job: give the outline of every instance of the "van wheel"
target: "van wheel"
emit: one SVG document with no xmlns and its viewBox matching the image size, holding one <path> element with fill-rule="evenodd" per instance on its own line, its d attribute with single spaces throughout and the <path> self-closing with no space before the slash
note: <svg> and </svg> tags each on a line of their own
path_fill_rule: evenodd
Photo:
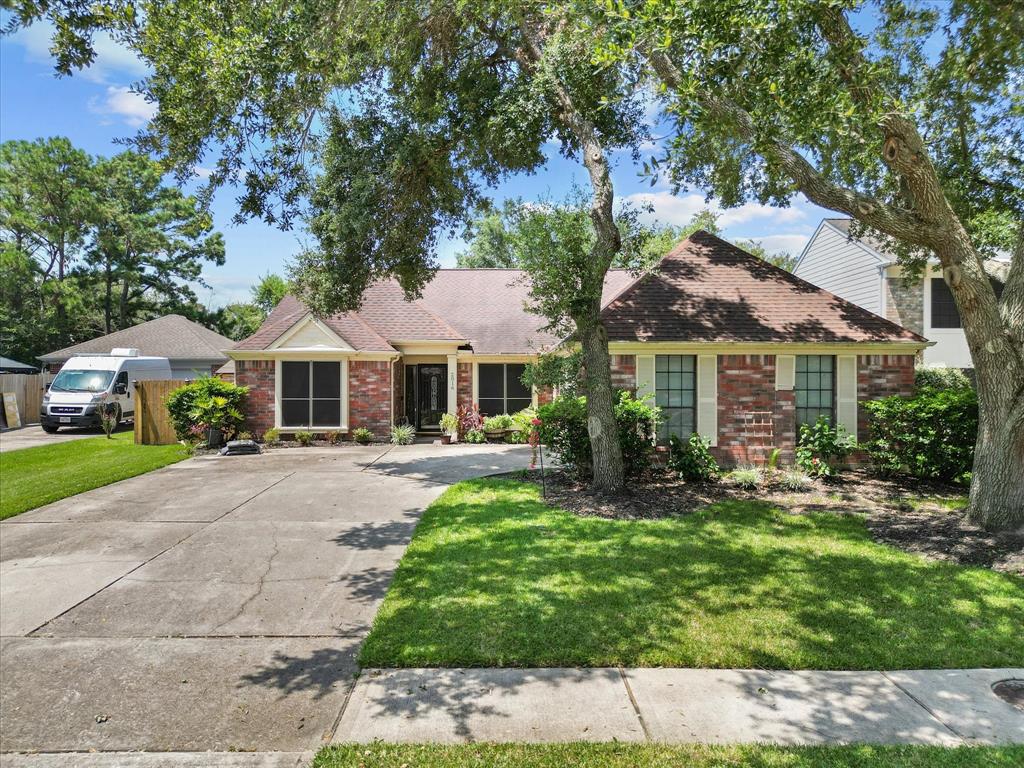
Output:
<svg viewBox="0 0 1024 768">
<path fill-rule="evenodd" d="M 43 431 L 49 434 L 53 434 L 58 433 L 59 427 L 55 425 L 45 424 L 41 424 Z"/>
</svg>

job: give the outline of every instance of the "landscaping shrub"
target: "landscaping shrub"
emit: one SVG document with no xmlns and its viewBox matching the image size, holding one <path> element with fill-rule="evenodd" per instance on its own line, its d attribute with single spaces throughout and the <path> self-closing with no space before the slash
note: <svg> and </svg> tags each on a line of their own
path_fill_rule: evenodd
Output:
<svg viewBox="0 0 1024 768">
<path fill-rule="evenodd" d="M 244 424 L 244 413 L 243 408 L 248 389 L 214 377 L 204 377 L 176 389 L 167 396 L 166 403 L 175 432 L 179 440 L 186 440 L 210 427 L 218 429 L 227 437 L 235 435 Z"/>
<path fill-rule="evenodd" d="M 919 389 L 929 388 L 934 389 L 972 389 L 971 381 L 961 369 L 949 367 L 926 367 L 915 370 L 915 386 Z"/>
<path fill-rule="evenodd" d="M 263 434 L 262 439 L 264 443 L 272 444 L 280 441 L 280 431 L 277 427 L 267 429 Z"/>
<path fill-rule="evenodd" d="M 315 435 L 308 431 L 297 431 L 294 435 L 295 440 L 302 446 L 308 446 L 312 444 Z"/>
<path fill-rule="evenodd" d="M 335 445 L 341 442 L 343 438 L 343 433 L 339 431 L 331 431 L 326 434 L 328 444 Z"/>
<path fill-rule="evenodd" d="M 480 444 L 486 442 L 486 436 L 484 432 L 478 429 L 472 429 L 467 431 L 462 439 L 467 443 Z"/>
<path fill-rule="evenodd" d="M 536 417 L 536 411 L 532 408 L 526 408 L 511 416 L 512 423 L 511 430 L 506 436 L 506 442 L 517 444 L 525 444 L 529 442 L 530 434 L 534 428 L 533 421 Z"/>
<path fill-rule="evenodd" d="M 353 430 L 352 435 L 353 440 L 356 442 L 364 445 L 370 443 L 373 439 L 374 435 L 368 428 L 360 427 Z"/>
<path fill-rule="evenodd" d="M 870 438 L 865 447 L 876 472 L 883 475 L 906 473 L 916 477 L 955 481 L 971 470 L 978 427 L 978 405 L 976 391 L 972 388 L 937 389 L 928 387 L 913 397 L 894 396 L 863 404 L 870 414 Z"/>
<path fill-rule="evenodd" d="M 685 442 L 676 435 L 670 435 L 670 454 L 668 462 L 669 468 L 675 471 L 685 480 L 703 482 L 711 482 L 717 480 L 720 474 L 720 468 L 710 450 L 710 440 L 694 432 Z"/>
<path fill-rule="evenodd" d="M 799 468 L 812 477 L 830 477 L 837 473 L 837 464 L 856 448 L 856 440 L 840 424 L 833 428 L 828 417 L 821 415 L 813 425 L 801 424 L 796 452 L 796 463 Z"/>
<path fill-rule="evenodd" d="M 411 424 L 394 425 L 391 430 L 391 442 L 396 445 L 409 445 L 413 443 L 415 438 L 415 429 Z"/>
<path fill-rule="evenodd" d="M 800 470 L 796 469 L 789 469 L 782 473 L 779 479 L 780 484 L 784 490 L 795 492 L 803 492 L 809 490 L 812 484 L 812 480 L 807 474 Z"/>
<path fill-rule="evenodd" d="M 762 470 L 757 467 L 752 466 L 748 467 L 739 467 L 730 472 L 728 477 L 730 481 L 741 488 L 748 490 L 755 490 L 761 486 L 764 478 Z"/>
<path fill-rule="evenodd" d="M 539 428 L 540 438 L 556 456 L 565 469 L 581 477 L 589 477 L 592 464 L 591 449 L 587 427 L 586 401 L 584 397 L 562 396 L 540 407 L 537 414 L 542 423 Z M 621 392 L 614 408 L 626 476 L 637 476 L 650 466 L 658 414 L 657 408 L 635 398 L 628 392 Z"/>
</svg>

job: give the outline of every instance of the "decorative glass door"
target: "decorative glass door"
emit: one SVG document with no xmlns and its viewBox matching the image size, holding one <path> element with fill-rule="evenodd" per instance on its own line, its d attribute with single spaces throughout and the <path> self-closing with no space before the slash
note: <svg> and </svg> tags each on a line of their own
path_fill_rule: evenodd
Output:
<svg viewBox="0 0 1024 768">
<path fill-rule="evenodd" d="M 415 374 L 411 377 L 414 384 L 415 392 L 407 393 L 415 404 L 415 417 L 412 421 L 418 430 L 439 430 L 440 418 L 447 410 L 447 364 L 422 364 L 417 366 Z"/>
</svg>

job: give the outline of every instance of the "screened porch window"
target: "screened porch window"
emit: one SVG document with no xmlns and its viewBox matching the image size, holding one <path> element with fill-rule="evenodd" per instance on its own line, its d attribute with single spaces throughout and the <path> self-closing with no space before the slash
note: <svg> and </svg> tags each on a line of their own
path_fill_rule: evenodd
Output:
<svg viewBox="0 0 1024 768">
<path fill-rule="evenodd" d="M 480 363 L 478 367 L 478 403 L 481 413 L 485 415 L 512 414 L 532 406 L 532 391 L 522 383 L 521 378 L 525 371 L 525 363 L 509 363 L 487 364 Z"/>
<path fill-rule="evenodd" d="M 831 423 L 835 423 L 834 403 L 835 399 L 835 357 L 828 355 L 797 355 L 795 362 L 795 393 L 797 428 L 804 424 L 813 425 L 821 415 L 828 417 Z"/>
<path fill-rule="evenodd" d="M 281 366 L 281 427 L 341 427 L 342 404 L 341 362 L 318 361 L 282 361 Z"/>
<path fill-rule="evenodd" d="M 696 430 L 696 355 L 656 355 L 655 360 L 655 403 L 661 410 L 661 421 L 658 428 L 658 442 L 667 442 L 671 435 L 675 435 L 685 440 Z"/>
</svg>

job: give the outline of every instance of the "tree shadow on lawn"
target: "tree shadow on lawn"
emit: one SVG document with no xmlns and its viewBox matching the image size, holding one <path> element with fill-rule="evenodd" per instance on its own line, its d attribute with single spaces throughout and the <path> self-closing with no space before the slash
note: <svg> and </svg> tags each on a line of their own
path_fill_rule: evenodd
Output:
<svg viewBox="0 0 1024 768">
<path fill-rule="evenodd" d="M 485 479 L 453 488 L 427 512 L 401 564 L 359 659 L 364 666 L 538 666 L 585 665 L 873 669 L 1009 666 L 1024 664 L 1024 581 L 1010 576 L 927 561 L 870 541 L 861 518 L 830 514 L 791 516 L 756 501 L 724 502 L 678 519 L 623 521 L 579 517 L 543 506 L 533 486 Z"/>
</svg>

